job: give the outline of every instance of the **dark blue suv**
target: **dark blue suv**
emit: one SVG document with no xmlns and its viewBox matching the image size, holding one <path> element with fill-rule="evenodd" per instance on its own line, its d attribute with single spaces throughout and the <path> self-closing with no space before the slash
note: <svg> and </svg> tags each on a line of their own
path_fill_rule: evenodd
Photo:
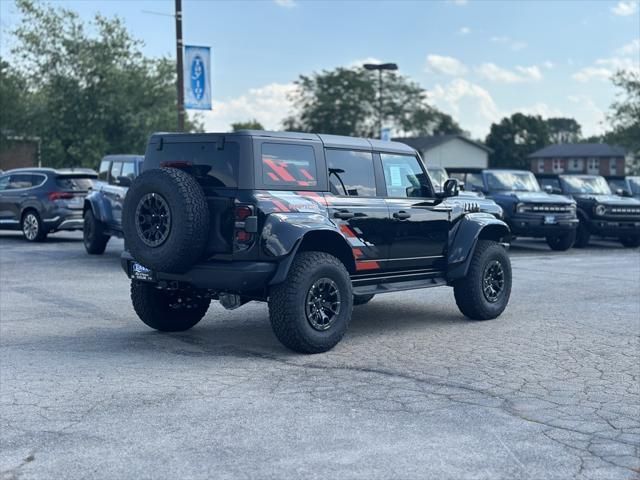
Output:
<svg viewBox="0 0 640 480">
<path fill-rule="evenodd" d="M 135 155 L 110 155 L 103 158 L 100 164 L 98 178 L 90 194 L 85 198 L 83 207 L 84 229 L 84 245 L 89 254 L 103 254 L 111 236 L 122 237 L 122 210 L 125 196 L 133 180 L 140 174 L 143 156 Z"/>
<path fill-rule="evenodd" d="M 64 230 L 78 230 L 83 228 L 82 213 L 83 199 L 91 187 L 96 175 L 95 171 L 86 169 L 69 170 L 65 169 L 56 170 L 51 168 L 21 168 L 7 171 L 0 176 L 0 229 L 11 230 L 21 230 L 28 241 L 44 241 L 49 233 Z"/>
</svg>

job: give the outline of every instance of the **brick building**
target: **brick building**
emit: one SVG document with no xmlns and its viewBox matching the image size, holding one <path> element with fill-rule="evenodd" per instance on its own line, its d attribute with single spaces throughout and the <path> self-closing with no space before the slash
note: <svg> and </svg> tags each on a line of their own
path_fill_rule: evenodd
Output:
<svg viewBox="0 0 640 480">
<path fill-rule="evenodd" d="M 556 144 L 545 147 L 529 155 L 531 171 L 536 174 L 547 173 L 568 173 L 601 175 L 605 176 L 620 175 L 625 175 L 625 149 L 602 143 L 580 143 L 578 144 Z"/>
<path fill-rule="evenodd" d="M 38 166 L 39 159 L 38 158 L 39 153 L 38 140 L 27 138 L 10 138 L 2 138 L 2 145 L 0 145 L 0 170 L 4 171 L 16 168 L 31 167 Z"/>
</svg>

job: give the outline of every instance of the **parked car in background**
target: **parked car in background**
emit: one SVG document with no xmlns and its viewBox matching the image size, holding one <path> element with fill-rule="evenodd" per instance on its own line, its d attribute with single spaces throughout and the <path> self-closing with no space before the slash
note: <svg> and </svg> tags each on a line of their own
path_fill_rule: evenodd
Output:
<svg viewBox="0 0 640 480">
<path fill-rule="evenodd" d="M 97 175 L 95 171 L 86 169 L 22 168 L 10 170 L 0 175 L 0 229 L 21 230 L 28 241 L 44 241 L 49 233 L 64 230 L 80 230 L 83 226 L 82 212 L 83 200 Z"/>
<path fill-rule="evenodd" d="M 575 240 L 578 223 L 576 202 L 565 196 L 550 193 L 541 189 L 533 173 L 522 170 L 508 170 L 492 169 L 476 170 L 450 169 L 449 172 L 453 178 L 457 178 L 464 182 L 467 190 L 481 192 L 501 206 L 504 212 L 504 218 L 514 236 L 535 237 L 544 237 L 551 249 L 561 251 L 571 248 Z"/>
<path fill-rule="evenodd" d="M 606 179 L 612 192 L 613 193 L 620 196 L 632 197 L 640 199 L 640 176 L 607 176 Z"/>
<path fill-rule="evenodd" d="M 503 217 L 503 209 L 497 203 L 490 199 L 485 197 L 481 192 L 475 192 L 462 189 L 463 182 L 459 182 L 461 188 L 458 195 L 448 200 L 454 202 L 460 202 L 475 203 L 478 207 L 479 211 L 490 214 L 501 220 Z M 442 191 L 443 185 L 449 178 L 448 174 L 445 168 L 441 167 L 431 167 L 427 166 L 427 171 L 437 192 Z"/>
<path fill-rule="evenodd" d="M 99 169 L 98 178 L 90 194 L 85 197 L 82 209 L 82 213 L 84 225 L 83 234 L 85 248 L 88 254 L 103 254 L 111 236 L 122 237 L 122 210 L 125 196 L 133 180 L 140 174 L 143 156 L 135 155 L 110 155 L 102 158 Z"/>
<path fill-rule="evenodd" d="M 579 222 L 575 247 L 587 247 L 591 235 L 617 238 L 625 247 L 632 248 L 640 246 L 640 200 L 613 194 L 607 182 L 604 177 L 595 175 L 563 175 L 542 174 L 538 176 L 541 184 L 554 192 L 572 197 L 577 203 L 577 211 Z"/>
</svg>

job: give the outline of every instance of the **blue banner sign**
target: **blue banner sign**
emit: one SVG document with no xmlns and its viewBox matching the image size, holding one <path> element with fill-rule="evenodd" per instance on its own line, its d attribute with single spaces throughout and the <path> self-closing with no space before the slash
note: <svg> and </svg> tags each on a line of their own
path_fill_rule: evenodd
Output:
<svg viewBox="0 0 640 480">
<path fill-rule="evenodd" d="M 184 72 L 184 98 L 185 108 L 191 109 L 212 110 L 210 55 L 210 47 L 194 46 L 185 45 Z"/>
</svg>

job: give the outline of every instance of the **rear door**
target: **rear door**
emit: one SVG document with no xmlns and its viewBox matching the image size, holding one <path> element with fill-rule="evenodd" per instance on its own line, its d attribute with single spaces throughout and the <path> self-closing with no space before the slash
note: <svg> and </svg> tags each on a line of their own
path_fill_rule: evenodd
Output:
<svg viewBox="0 0 640 480">
<path fill-rule="evenodd" d="M 351 245 L 356 261 L 356 268 L 358 272 L 383 269 L 389 254 L 389 245 L 391 237 L 388 227 L 389 213 L 385 200 L 376 187 L 376 177 L 373 154 L 369 151 L 334 149 L 326 149 L 325 154 L 331 195 L 326 196 L 330 218 L 336 223 Z"/>
<path fill-rule="evenodd" d="M 386 201 L 391 218 L 392 239 L 389 252 L 389 266 L 394 269 L 425 268 L 440 270 L 445 268 L 445 251 L 447 246 L 450 214 L 451 207 L 443 205 L 435 198 L 434 191 L 422 164 L 416 156 L 385 153 L 380 153 L 380 159 L 387 197 Z"/>
</svg>

